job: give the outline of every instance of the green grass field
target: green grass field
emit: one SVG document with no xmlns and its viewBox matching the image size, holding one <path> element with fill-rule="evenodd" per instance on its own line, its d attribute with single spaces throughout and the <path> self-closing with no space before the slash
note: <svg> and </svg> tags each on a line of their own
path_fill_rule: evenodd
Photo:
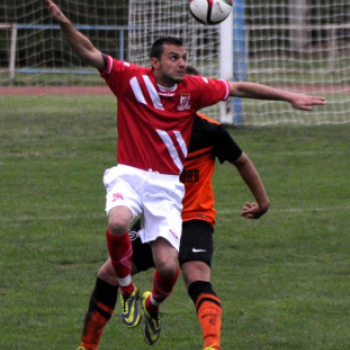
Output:
<svg viewBox="0 0 350 350">
<path fill-rule="evenodd" d="M 232 129 L 235 139 L 253 160 L 263 179 L 271 200 L 271 211 L 258 222 L 239 218 L 239 212 L 244 202 L 253 199 L 232 166 L 228 164 L 216 167 L 215 184 L 218 219 L 215 236 L 216 247 L 213 270 L 214 287 L 222 300 L 223 308 L 222 347 L 226 350 L 345 350 L 350 348 L 350 265 L 349 261 L 350 175 L 350 125 L 285 126 Z M 69 99 L 58 96 L 26 97 L 0 96 L 0 134 L 0 173 L 1 209 L 0 213 L 1 265 L 0 303 L 1 307 L 0 330 L 1 350 L 74 350 L 79 344 L 83 319 L 98 269 L 107 256 L 105 237 L 106 218 L 104 213 L 105 195 L 102 179 L 104 169 L 115 164 L 115 104 L 113 96 L 73 96 Z M 201 334 L 192 303 L 186 294 L 183 284 L 180 279 L 173 296 L 163 304 L 163 332 L 160 341 L 153 347 L 157 350 L 200 350 L 202 346 Z M 125 329 L 119 317 L 111 321 L 104 334 L 99 350 L 146 350 L 141 328 Z M 134 277 L 140 291 L 148 290 L 151 285 L 151 272 Z"/>
</svg>

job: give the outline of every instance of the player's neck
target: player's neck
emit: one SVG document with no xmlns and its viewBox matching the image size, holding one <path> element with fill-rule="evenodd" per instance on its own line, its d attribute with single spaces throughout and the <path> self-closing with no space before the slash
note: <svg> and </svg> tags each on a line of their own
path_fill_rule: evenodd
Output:
<svg viewBox="0 0 350 350">
<path fill-rule="evenodd" d="M 170 87 L 162 86 L 162 85 L 157 83 L 158 89 L 162 92 L 172 92 L 176 90 L 177 88 L 177 84 L 174 85 Z"/>
</svg>

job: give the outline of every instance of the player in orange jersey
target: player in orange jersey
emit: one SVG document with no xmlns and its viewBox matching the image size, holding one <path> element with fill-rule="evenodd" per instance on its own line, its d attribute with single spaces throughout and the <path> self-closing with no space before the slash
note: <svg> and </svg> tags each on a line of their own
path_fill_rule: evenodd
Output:
<svg viewBox="0 0 350 350">
<path fill-rule="evenodd" d="M 258 219 L 269 210 L 269 200 L 259 175 L 250 159 L 235 142 L 222 124 L 196 112 L 190 140 L 188 153 L 180 179 L 185 186 L 182 215 L 183 225 L 179 253 L 179 260 L 185 284 L 189 295 L 194 303 L 203 335 L 205 350 L 216 350 L 220 349 L 222 303 L 211 285 L 211 265 L 213 250 L 213 237 L 215 221 L 214 196 L 212 181 L 216 158 L 222 163 L 226 161 L 231 163 L 235 167 L 255 198 L 256 203 L 246 202 L 241 212 L 242 217 L 250 219 Z M 97 350 L 103 331 L 115 308 L 117 298 L 118 280 L 109 258 L 99 271 L 95 286 L 91 296 L 88 310 L 85 319 L 80 350 Z M 132 263 L 132 275 L 155 267 L 150 246 L 143 243 L 138 236 L 143 231 L 139 220 L 129 231 L 129 237 L 132 243 L 133 250 Z M 128 304 L 122 303 L 123 313 L 130 320 L 129 327 L 136 326 L 139 322 L 135 322 L 135 304 Z M 194 75 L 195 70 L 187 68 Z M 126 323 L 123 315 L 123 322 Z"/>
<path fill-rule="evenodd" d="M 228 161 L 234 165 L 254 196 L 256 203 L 246 202 L 240 214 L 245 218 L 258 219 L 269 210 L 269 200 L 260 178 L 253 164 L 248 157 L 240 148 L 221 124 L 198 113 L 195 118 L 189 148 L 189 153 L 185 163 L 185 168 L 181 176 L 181 180 L 185 185 L 186 192 L 183 203 L 184 207 L 182 212 L 183 222 L 183 230 L 180 245 L 179 260 L 185 284 L 189 294 L 194 303 L 203 335 L 204 343 L 204 349 L 220 350 L 221 320 L 222 311 L 220 299 L 215 292 L 211 283 L 211 265 L 213 250 L 213 237 L 215 220 L 214 195 L 212 181 L 216 158 L 221 162 Z M 96 349 L 103 330 L 116 303 L 118 283 L 111 263 L 108 259 L 99 272 L 95 288 L 92 294 L 88 311 L 86 316 L 82 338 L 82 344 L 89 345 L 88 349 Z M 128 233 L 133 245 L 133 275 L 154 267 L 151 247 L 147 244 L 143 244 L 138 236 L 142 227 L 139 220 Z M 108 305 L 109 312 L 103 313 L 102 305 Z M 131 319 L 134 314 L 132 306 L 128 311 Z"/>
</svg>

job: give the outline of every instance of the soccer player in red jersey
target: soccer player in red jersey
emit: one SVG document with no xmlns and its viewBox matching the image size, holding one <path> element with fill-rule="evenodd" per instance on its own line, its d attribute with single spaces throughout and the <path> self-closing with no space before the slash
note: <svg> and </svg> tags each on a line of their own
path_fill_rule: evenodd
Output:
<svg viewBox="0 0 350 350">
<path fill-rule="evenodd" d="M 211 265 L 214 246 L 213 237 L 216 214 L 214 206 L 214 194 L 212 182 L 216 158 L 222 163 L 226 161 L 234 165 L 254 196 L 256 203 L 246 202 L 241 213 L 244 218 L 258 219 L 269 210 L 269 200 L 260 177 L 253 164 L 221 124 L 197 112 L 194 122 L 189 146 L 189 150 L 184 169 L 181 175 L 181 180 L 185 186 L 185 192 L 182 215 L 183 223 L 179 254 L 179 260 L 185 284 L 189 295 L 194 303 L 203 335 L 205 350 L 220 350 L 221 322 L 222 309 L 220 299 L 215 292 L 211 283 Z M 117 296 L 118 280 L 109 258 L 99 271 L 95 287 L 91 297 L 88 311 L 86 315 L 82 337 L 82 345 L 91 344 L 86 349 L 97 349 L 103 330 L 109 319 L 99 311 L 98 304 L 106 306 L 111 310 L 115 308 Z M 152 254 L 152 250 L 148 244 L 143 244 L 139 236 L 142 231 L 140 220 L 134 224 L 129 233 L 133 248 L 132 267 L 133 274 L 148 270 L 155 267 Z M 135 314 L 135 303 L 127 310 L 131 315 Z M 100 320 L 95 322 L 99 314 Z"/>
<path fill-rule="evenodd" d="M 118 100 L 117 124 L 118 130 L 117 153 L 117 166 L 106 170 L 104 178 L 107 193 L 106 200 L 106 211 L 109 219 L 106 232 L 109 257 L 117 277 L 124 306 L 123 320 L 129 327 L 138 323 L 140 316 L 136 310 L 134 315 L 130 315 L 128 311 L 136 302 L 137 291 L 132 281 L 132 247 L 128 234 L 129 227 L 135 217 L 142 215 L 143 227 L 141 241 L 151 245 L 155 268 L 152 291 L 144 294 L 143 300 L 145 341 L 152 346 L 160 336 L 159 306 L 171 293 L 179 274 L 178 253 L 182 229 L 181 211 L 184 186 L 179 179 L 188 150 L 190 135 L 197 110 L 226 99 L 230 96 L 286 101 L 296 109 L 311 110 L 313 105 L 326 103 L 324 98 L 286 92 L 259 84 L 243 82 L 238 83 L 186 75 L 187 59 L 187 52 L 180 39 L 169 37 L 161 38 L 154 43 L 151 49 L 150 68 L 139 67 L 130 63 L 119 61 L 99 51 L 88 38 L 78 31 L 52 0 L 43 0 L 52 16 L 59 24 L 66 40 L 79 57 L 98 70 Z"/>
</svg>

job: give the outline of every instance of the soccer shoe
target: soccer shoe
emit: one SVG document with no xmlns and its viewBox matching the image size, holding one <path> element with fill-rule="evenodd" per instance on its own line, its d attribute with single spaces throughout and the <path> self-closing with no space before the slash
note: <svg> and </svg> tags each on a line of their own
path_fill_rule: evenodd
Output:
<svg viewBox="0 0 350 350">
<path fill-rule="evenodd" d="M 138 296 L 138 291 L 136 287 L 135 288 L 132 294 L 126 296 L 125 298 L 121 295 L 120 299 L 122 304 L 122 320 L 125 325 L 130 328 L 135 327 L 139 324 L 141 317 L 139 313 L 137 304 Z"/>
<path fill-rule="evenodd" d="M 87 348 L 83 346 L 80 346 L 76 349 L 79 350 L 89 350 Z"/>
<path fill-rule="evenodd" d="M 221 350 L 221 347 L 215 344 L 212 345 L 211 345 L 208 347 L 204 348 L 204 350 Z"/>
<path fill-rule="evenodd" d="M 151 292 L 146 292 L 143 294 L 142 305 L 144 312 L 144 322 L 143 333 L 145 342 L 149 345 L 152 345 L 159 339 L 161 331 L 161 327 L 160 322 L 159 315 L 153 316 L 152 317 L 146 308 L 146 302 L 147 298 L 151 295 Z"/>
</svg>

